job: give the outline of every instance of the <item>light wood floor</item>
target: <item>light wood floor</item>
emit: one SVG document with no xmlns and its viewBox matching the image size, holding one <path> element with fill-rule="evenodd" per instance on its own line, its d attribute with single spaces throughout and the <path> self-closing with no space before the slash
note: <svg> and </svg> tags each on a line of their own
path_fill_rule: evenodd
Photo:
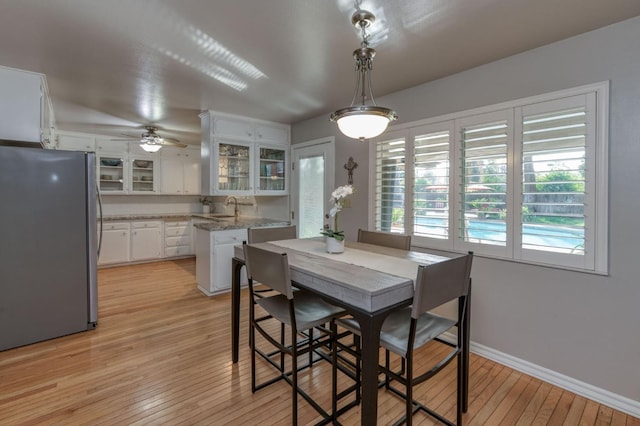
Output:
<svg viewBox="0 0 640 426">
<path fill-rule="evenodd" d="M 290 423 L 290 388 L 282 381 L 252 395 L 250 387 L 250 366 L 247 339 L 247 293 L 243 294 L 240 362 L 232 365 L 230 350 L 230 297 L 226 295 L 208 298 L 197 290 L 194 277 L 195 260 L 180 260 L 99 270 L 99 324 L 97 329 L 11 350 L 0 352 L 0 425 L 46 424 L 51 425 L 195 424 L 212 425 L 278 425 Z M 464 418 L 466 425 L 594 425 L 640 425 L 639 420 L 473 354 L 471 364 L 469 411 Z M 453 364 L 421 388 L 417 395 L 431 406 L 453 418 L 452 410 L 455 402 Z M 330 388 L 329 367 L 320 363 L 304 373 L 301 381 L 321 403 L 328 404 Z M 403 410 L 401 401 L 381 390 L 379 396 L 379 424 L 390 424 Z M 317 418 L 314 410 L 299 398 L 299 424 L 311 423 Z M 354 408 L 339 419 L 345 425 L 357 425 L 360 417 L 359 408 Z M 418 413 L 414 418 L 418 425 L 433 425 L 434 421 Z M 421 356 L 427 359 L 441 349 L 431 345 Z"/>
</svg>

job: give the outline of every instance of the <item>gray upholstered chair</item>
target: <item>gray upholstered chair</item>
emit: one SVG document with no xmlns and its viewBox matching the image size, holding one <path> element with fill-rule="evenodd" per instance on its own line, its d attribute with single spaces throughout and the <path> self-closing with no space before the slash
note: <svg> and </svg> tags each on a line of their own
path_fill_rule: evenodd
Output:
<svg viewBox="0 0 640 426">
<path fill-rule="evenodd" d="M 412 306 L 392 311 L 383 323 L 380 336 L 381 345 L 386 351 L 385 364 L 379 367 L 385 375 L 385 387 L 406 401 L 405 415 L 396 424 L 405 423 L 411 426 L 413 413 L 422 410 L 449 426 L 455 424 L 413 398 L 413 386 L 422 383 L 440 371 L 454 359 L 457 359 L 457 397 L 456 424 L 461 426 L 463 399 L 462 354 L 468 341 L 461 330 L 465 313 L 469 309 L 471 281 L 470 274 L 473 256 L 471 252 L 466 255 L 428 266 L 419 265 Z M 414 351 L 432 340 L 436 340 L 453 348 L 444 358 L 435 361 L 432 368 L 414 377 Z M 458 300 L 458 312 L 457 319 L 449 319 L 427 312 L 437 307 L 454 300 Z M 355 334 L 360 335 L 359 323 L 352 319 L 337 319 L 337 324 L 349 330 Z M 450 343 L 438 337 L 453 327 L 458 327 L 458 335 L 456 343 Z M 403 359 L 403 368 L 399 371 L 393 371 L 390 367 L 390 351 Z M 400 382 L 406 388 L 403 392 L 391 386 L 392 380 Z"/>
<path fill-rule="evenodd" d="M 297 238 L 297 229 L 295 225 L 289 225 L 291 226 L 268 227 L 264 227 L 248 228 L 248 237 L 247 241 L 249 244 L 256 243 L 292 239 Z"/>
<path fill-rule="evenodd" d="M 393 233 L 378 231 L 371 231 L 360 229 L 358 231 L 358 242 L 381 246 L 406 250 L 410 250 L 411 244 L 411 236 L 402 234 Z"/>
<path fill-rule="evenodd" d="M 320 298 L 306 291 L 292 291 L 287 253 L 278 253 L 246 244 L 243 246 L 251 296 L 250 319 L 251 373 L 252 393 L 281 379 L 287 381 L 292 386 L 292 424 L 297 425 L 298 395 L 302 396 L 326 421 L 335 420 L 337 403 L 334 396 L 330 412 L 326 411 L 298 386 L 298 356 L 335 345 L 335 324 L 329 330 L 324 326 L 345 313 L 342 308 L 331 305 Z M 276 376 L 256 385 L 256 353 L 279 371 Z M 258 280 L 277 294 L 266 297 L 256 297 L 252 280 Z M 273 352 L 265 352 L 256 346 L 256 331 L 277 350 Z M 314 328 L 320 331 L 317 337 L 297 338 L 300 332 Z M 274 320 L 280 323 L 280 335 L 278 340 L 271 335 Z M 291 370 L 285 370 L 285 355 L 291 356 Z M 335 369 L 332 375 L 332 389 L 336 389 L 336 376 Z M 290 329 L 289 344 L 285 338 L 285 325 Z M 258 305 L 267 313 L 265 314 L 255 312 Z M 335 366 L 335 356 L 326 356 Z M 314 336 L 311 332 L 305 336 Z"/>
</svg>

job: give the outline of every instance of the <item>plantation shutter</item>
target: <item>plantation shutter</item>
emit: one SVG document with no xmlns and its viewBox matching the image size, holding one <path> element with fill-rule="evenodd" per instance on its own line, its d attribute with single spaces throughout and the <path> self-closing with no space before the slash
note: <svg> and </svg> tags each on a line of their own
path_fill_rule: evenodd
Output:
<svg viewBox="0 0 640 426">
<path fill-rule="evenodd" d="M 414 137 L 414 174 L 413 207 L 413 235 L 420 237 L 425 237 L 443 240 L 449 239 L 450 177 L 450 129 L 420 134 Z"/>
<path fill-rule="evenodd" d="M 507 157 L 510 136 L 509 121 L 505 118 L 468 125 L 463 125 L 460 130 L 462 143 L 461 147 L 462 155 L 461 164 L 462 170 L 460 214 L 460 226 L 459 235 L 463 242 L 506 247 L 507 242 Z"/>
<path fill-rule="evenodd" d="M 375 160 L 375 200 L 374 211 L 375 229 L 380 231 L 405 233 L 405 227 L 404 223 L 405 213 L 404 205 L 405 199 L 405 137 L 380 141 L 376 143 Z"/>
<path fill-rule="evenodd" d="M 565 265 L 589 269 L 595 268 L 595 249 L 594 245 L 596 222 L 595 183 L 596 98 L 595 94 L 586 94 L 521 107 L 519 120 L 521 129 L 521 205 L 519 233 L 517 244 L 522 259 L 555 264 L 560 262 Z"/>
</svg>

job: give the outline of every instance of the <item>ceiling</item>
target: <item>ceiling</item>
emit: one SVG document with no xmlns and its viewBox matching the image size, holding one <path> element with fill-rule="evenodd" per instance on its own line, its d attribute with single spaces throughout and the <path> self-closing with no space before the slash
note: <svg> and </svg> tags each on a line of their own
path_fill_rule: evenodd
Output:
<svg viewBox="0 0 640 426">
<path fill-rule="evenodd" d="M 360 44 L 359 34 L 349 21 L 357 3 L 352 0 L 33 0 L 0 0 L 0 65 L 46 74 L 58 129 L 81 131 L 108 135 L 135 134 L 146 124 L 157 124 L 161 134 L 194 144 L 199 143 L 199 112 L 209 109 L 284 123 L 293 123 L 349 106 L 355 83 L 352 53 Z M 372 45 L 378 53 L 374 62 L 373 85 L 376 97 L 407 88 L 597 28 L 640 15 L 640 0 L 361 0 L 361 7 L 374 13 L 378 19 L 370 29 Z"/>
</svg>

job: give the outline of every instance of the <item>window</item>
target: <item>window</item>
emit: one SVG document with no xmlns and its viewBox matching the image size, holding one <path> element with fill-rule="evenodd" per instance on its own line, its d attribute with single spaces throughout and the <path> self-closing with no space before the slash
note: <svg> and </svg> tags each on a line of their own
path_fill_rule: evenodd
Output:
<svg viewBox="0 0 640 426">
<path fill-rule="evenodd" d="M 607 122 L 608 83 L 602 83 L 450 115 L 446 118 L 406 124 L 403 128 L 384 135 L 371 148 L 376 154 L 373 227 L 379 230 L 411 233 L 414 245 L 456 251 L 472 250 L 481 255 L 601 273 L 607 273 Z"/>
</svg>

